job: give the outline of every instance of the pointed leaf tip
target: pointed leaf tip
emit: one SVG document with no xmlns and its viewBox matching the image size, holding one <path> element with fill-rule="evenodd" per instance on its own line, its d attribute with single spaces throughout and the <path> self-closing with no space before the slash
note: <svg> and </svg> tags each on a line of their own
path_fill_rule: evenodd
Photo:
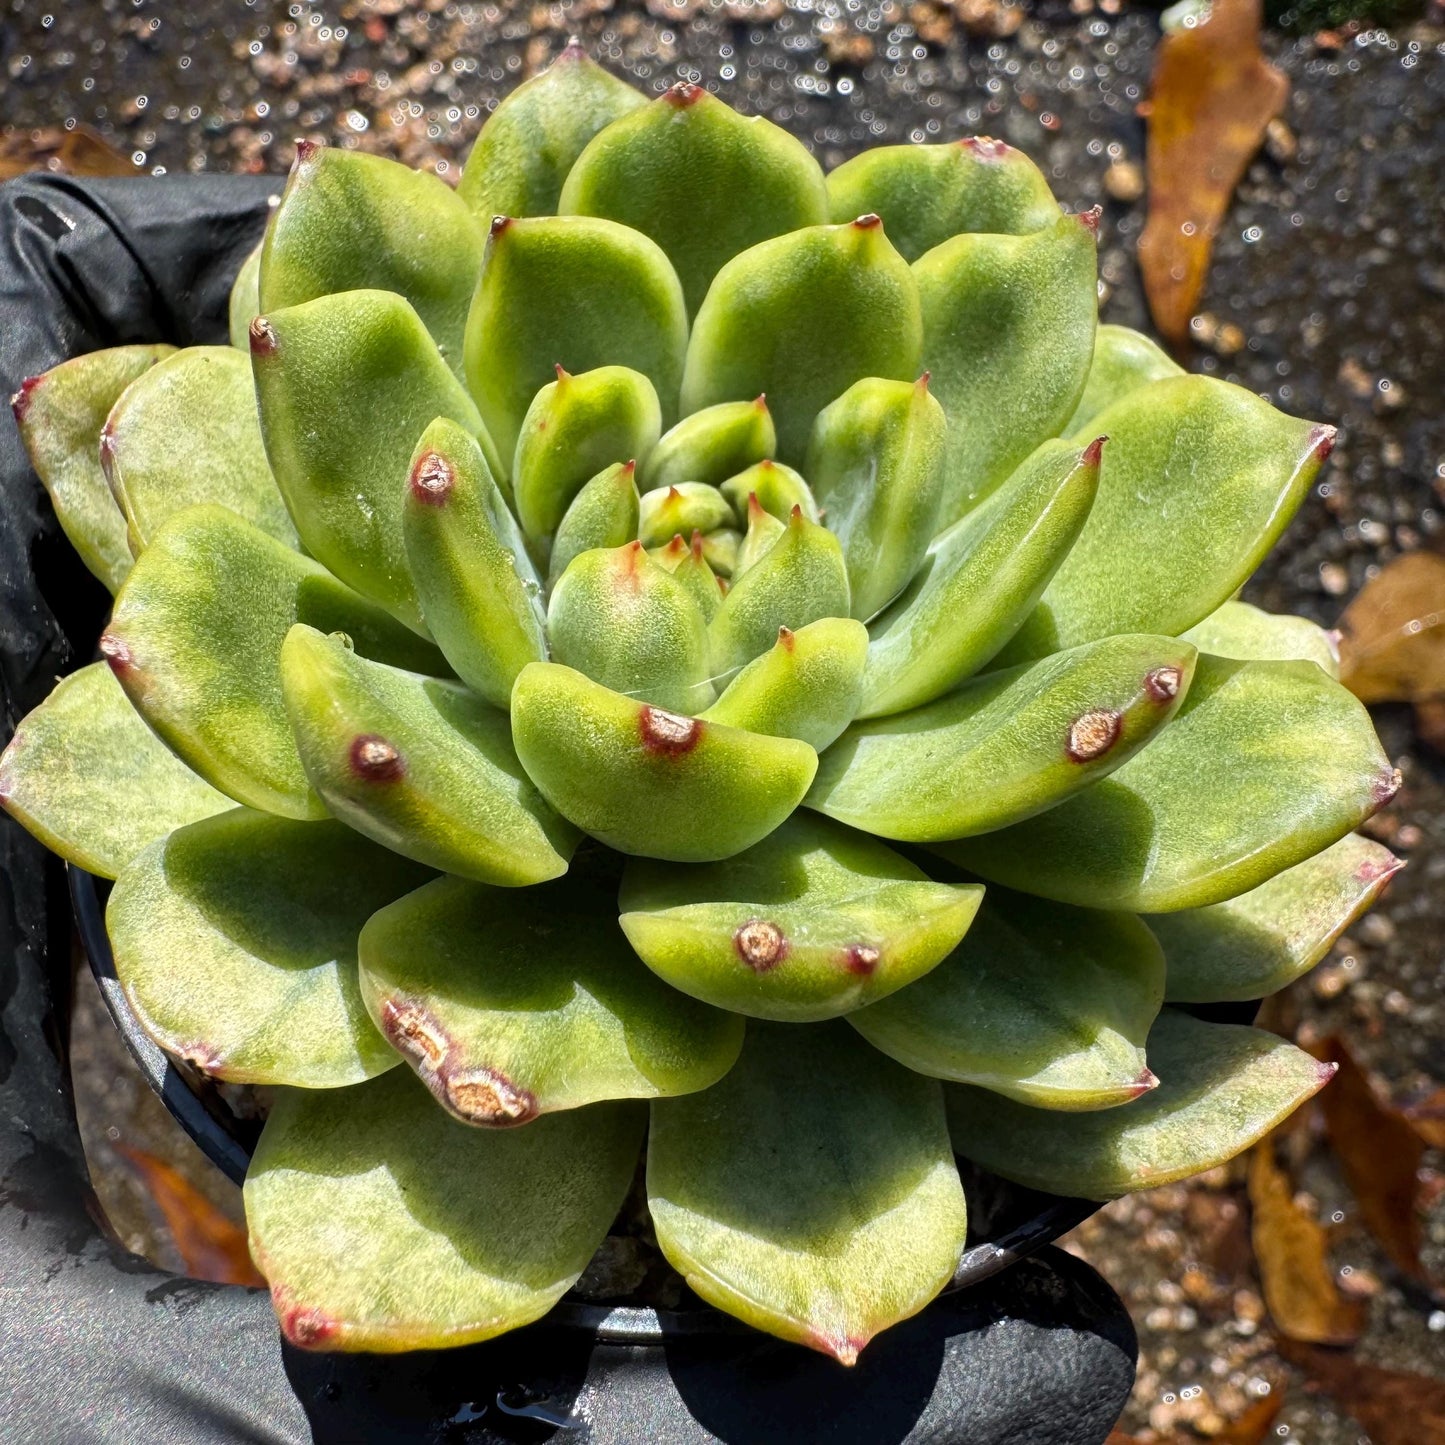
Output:
<svg viewBox="0 0 1445 1445">
<path fill-rule="evenodd" d="M 1096 205 L 1088 210 L 1075 213 L 1075 218 L 1083 228 L 1096 238 L 1098 236 L 1103 209 L 1101 205 Z"/>
<path fill-rule="evenodd" d="M 119 675 L 128 670 L 133 663 L 133 656 L 129 647 L 125 641 L 109 633 L 104 633 L 99 640 L 98 650 L 113 672 Z"/>
<path fill-rule="evenodd" d="M 1130 1092 L 1130 1098 L 1137 1098 L 1158 1087 L 1161 1081 L 1147 1066 L 1140 1073 Z"/>
<path fill-rule="evenodd" d="M 978 159 L 986 161 L 996 161 L 1001 160 L 1011 153 L 1013 148 L 1007 143 L 987 136 L 973 136 L 960 139 L 959 146 L 972 152 Z"/>
<path fill-rule="evenodd" d="M 489 237 L 494 239 L 500 236 L 512 223 L 513 218 L 503 215 L 494 215 L 489 228 Z"/>
<path fill-rule="evenodd" d="M 1096 469 L 1100 466 L 1104 446 L 1109 439 L 1106 435 L 1102 435 L 1092 440 L 1082 452 L 1080 458 L 1081 465 Z"/>
<path fill-rule="evenodd" d="M 1332 453 L 1337 439 L 1338 429 L 1333 426 L 1321 424 L 1311 430 L 1308 440 L 1308 450 L 1322 463 L 1327 460 Z"/>
<path fill-rule="evenodd" d="M 43 378 L 37 375 L 24 378 L 10 400 L 12 411 L 17 424 L 23 423 L 35 391 L 40 385 Z"/>
<path fill-rule="evenodd" d="M 866 213 L 856 218 L 852 223 L 855 228 L 861 231 L 867 231 L 882 227 L 882 217 L 875 213 Z"/>
<path fill-rule="evenodd" d="M 1379 774 L 1373 789 L 1376 810 L 1383 808 L 1390 803 L 1399 791 L 1403 782 L 1403 775 L 1400 768 L 1386 768 Z"/>
<path fill-rule="evenodd" d="M 248 331 L 250 348 L 252 356 L 268 357 L 276 353 L 278 342 L 277 334 L 268 319 L 262 316 L 256 316 L 250 323 Z"/>
<path fill-rule="evenodd" d="M 707 93 L 702 87 L 690 82 L 678 81 L 664 93 L 664 99 L 679 110 L 692 106 Z"/>
<path fill-rule="evenodd" d="M 294 168 L 298 168 L 310 162 L 325 146 L 325 141 L 312 138 L 301 138 L 296 142 Z"/>
</svg>

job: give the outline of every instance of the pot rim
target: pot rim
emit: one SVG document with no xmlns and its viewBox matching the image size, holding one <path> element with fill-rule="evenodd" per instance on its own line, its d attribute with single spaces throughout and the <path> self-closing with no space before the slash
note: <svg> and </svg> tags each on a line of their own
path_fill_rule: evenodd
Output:
<svg viewBox="0 0 1445 1445">
<path fill-rule="evenodd" d="M 238 1186 L 243 1182 L 252 1152 L 241 1121 L 219 1101 L 198 1089 L 191 1073 L 167 1055 L 142 1027 L 118 977 L 106 928 L 100 890 L 105 880 L 67 862 L 67 879 L 78 936 L 105 1006 L 148 1085 L 191 1140 L 215 1166 Z M 626 1346 L 660 1344 L 677 1337 L 752 1333 L 749 1326 L 709 1306 L 674 1311 L 629 1305 L 599 1305 L 564 1297 L 538 1324 L 587 1331 L 603 1343 Z M 1101 1202 L 1019 1190 L 1024 1197 L 1038 1203 L 1033 1212 L 992 1238 L 967 1245 L 944 1295 L 984 1281 L 1057 1240 L 1101 1208 Z"/>
</svg>

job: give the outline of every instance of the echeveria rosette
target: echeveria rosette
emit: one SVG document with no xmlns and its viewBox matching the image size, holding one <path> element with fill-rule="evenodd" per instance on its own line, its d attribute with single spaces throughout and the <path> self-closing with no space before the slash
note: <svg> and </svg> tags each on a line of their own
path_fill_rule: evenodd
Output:
<svg viewBox="0 0 1445 1445">
<path fill-rule="evenodd" d="M 579 1278 L 645 1163 L 652 1224 L 663 1252 L 704 1300 L 845 1361 L 948 1284 L 967 1236 L 956 1152 L 1031 1187 L 1100 1198 L 1195 1172 L 1238 1153 L 1320 1086 L 1327 1071 L 1282 1039 L 1192 1018 L 1190 1004 L 1258 997 L 1308 970 L 1399 864 L 1354 831 L 1396 786 L 1365 712 L 1338 684 L 1326 634 L 1232 600 L 1310 488 L 1333 435 L 1222 381 L 1187 375 L 1142 336 L 1096 322 L 1094 216 L 1066 216 L 1027 157 L 992 140 L 877 149 L 826 175 L 799 141 L 689 84 L 648 101 L 573 48 L 494 111 L 456 190 L 378 157 L 307 146 L 232 299 L 232 348 L 126 347 L 72 360 L 20 388 L 14 412 L 64 529 L 116 599 L 100 654 L 21 723 L 0 764 L 9 812 L 71 863 L 117 880 L 107 910 L 118 973 L 139 1019 L 167 1051 L 208 1075 L 276 1090 L 245 1192 L 251 1239 L 288 1338 L 312 1348 L 391 1350 L 475 1341 L 538 1318 Z"/>
</svg>

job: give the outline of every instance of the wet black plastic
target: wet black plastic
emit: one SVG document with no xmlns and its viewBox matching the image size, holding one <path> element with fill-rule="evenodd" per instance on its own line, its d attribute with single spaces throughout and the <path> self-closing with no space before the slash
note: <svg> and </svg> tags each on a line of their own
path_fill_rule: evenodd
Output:
<svg viewBox="0 0 1445 1445">
<path fill-rule="evenodd" d="M 124 1252 L 96 1226 L 63 1055 L 72 961 L 72 905 L 63 868 L 6 818 L 0 825 L 0 1348 L 8 1404 L 0 1436 L 28 1441 L 586 1441 L 602 1445 L 804 1442 L 1095 1445 L 1107 1435 L 1131 1386 L 1137 1344 L 1118 1297 L 1086 1266 L 1051 1247 L 1020 1261 L 1087 1213 L 1089 1206 L 975 1182 L 975 1217 L 991 1237 L 966 1256 L 960 1288 L 872 1345 L 854 1371 L 701 1310 L 671 1316 L 566 1305 L 539 1325 L 481 1347 L 396 1357 L 306 1355 L 281 1344 L 265 1294 L 167 1276 Z M 37 176 L 0 186 L 0 386 L 6 391 L 67 357 L 104 346 L 159 340 L 183 344 L 223 341 L 229 281 L 262 227 L 275 179 L 208 178 L 84 182 Z M 0 420 L 0 682 L 8 732 L 64 672 L 89 657 L 108 599 L 70 553 L 7 416 Z M 249 1141 L 144 1040 L 111 986 L 107 1001 L 154 1086 L 211 1158 L 234 1177 L 243 1168 Z M 104 987 L 109 962 L 94 879 L 74 874 L 75 909 Z"/>
</svg>

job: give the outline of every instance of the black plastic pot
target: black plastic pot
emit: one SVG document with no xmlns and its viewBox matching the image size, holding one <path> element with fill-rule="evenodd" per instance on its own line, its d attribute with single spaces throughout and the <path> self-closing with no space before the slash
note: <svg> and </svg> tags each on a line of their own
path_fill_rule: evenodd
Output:
<svg viewBox="0 0 1445 1445">
<path fill-rule="evenodd" d="M 666 1313 L 564 1302 L 540 1324 L 483 1346 L 391 1357 L 308 1355 L 281 1344 L 264 1293 L 169 1277 L 124 1252 L 96 1227 L 63 1064 L 71 959 L 71 912 L 112 1015 L 151 1085 L 208 1156 L 234 1180 L 242 1177 L 253 1139 L 202 1079 L 187 1076 L 141 1032 L 114 977 L 97 879 L 61 868 L 7 819 L 0 828 L 6 887 L 0 906 L 0 1349 L 9 1394 L 0 1437 L 20 1440 L 431 1441 L 583 1440 L 603 1445 L 804 1442 L 1096 1445 L 1108 1434 L 1132 1383 L 1136 1339 L 1118 1298 L 1088 1267 L 1048 1245 L 1095 1207 L 1017 1189 L 980 1173 L 968 1178 L 973 1238 L 951 1290 L 925 1312 L 875 1341 L 854 1370 L 747 1329 L 707 1308 Z M 96 347 L 164 339 L 181 345 L 224 340 L 229 280 L 261 229 L 276 181 L 221 178 L 87 182 L 37 176 L 0 186 L 0 385 L 12 391 L 23 377 Z M 63 671 L 89 656 L 107 600 L 69 552 L 7 415 L 0 425 L 0 671 L 9 730 Z"/>
</svg>

